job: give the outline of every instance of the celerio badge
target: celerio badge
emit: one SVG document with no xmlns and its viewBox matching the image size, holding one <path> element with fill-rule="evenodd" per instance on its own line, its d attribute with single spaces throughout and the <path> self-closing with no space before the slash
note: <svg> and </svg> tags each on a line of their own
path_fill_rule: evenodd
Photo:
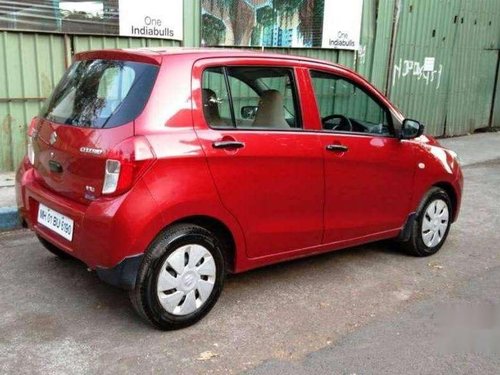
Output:
<svg viewBox="0 0 500 375">
<path fill-rule="evenodd" d="M 103 152 L 103 150 L 101 149 L 86 147 L 81 147 L 80 150 L 81 153 L 84 153 L 96 155 L 101 155 Z"/>
</svg>

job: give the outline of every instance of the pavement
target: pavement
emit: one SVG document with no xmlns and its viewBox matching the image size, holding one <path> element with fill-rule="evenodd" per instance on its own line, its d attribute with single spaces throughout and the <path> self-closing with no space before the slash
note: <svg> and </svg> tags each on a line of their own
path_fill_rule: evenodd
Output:
<svg viewBox="0 0 500 375">
<path fill-rule="evenodd" d="M 500 300 L 500 267 L 494 267 L 470 279 L 449 291 L 415 303 L 412 307 L 374 322 L 344 337 L 334 344 L 312 353 L 299 361 L 271 360 L 247 372 L 252 375 L 269 374 L 306 375 L 315 374 L 498 374 L 500 370 L 500 328 L 498 304 Z M 490 328 L 485 320 L 480 324 L 470 323 L 481 319 L 481 312 L 496 313 L 496 326 Z M 446 318 L 456 320 L 466 320 L 469 324 L 446 324 Z"/>
<path fill-rule="evenodd" d="M 9 230 L 14 229 L 18 227 L 20 223 L 18 217 L 15 196 L 15 190 L 14 188 L 15 176 L 14 172 L 6 172 L 4 173 L 0 173 L 0 230 Z"/>
<path fill-rule="evenodd" d="M 263 268 L 229 277 L 219 301 L 210 314 L 196 325 L 179 331 L 159 332 L 139 320 L 129 303 L 126 293 L 100 282 L 95 274 L 76 261 L 62 261 L 44 250 L 32 233 L 26 230 L 7 231 L 0 234 L 0 374 L 66 374 L 103 373 L 228 374 L 239 373 L 260 374 L 402 374 L 426 374 L 447 373 L 470 374 L 498 374 L 500 367 L 500 208 L 500 147 L 480 151 L 490 155 L 486 161 L 471 155 L 482 142 L 491 142 L 482 138 L 476 146 L 475 136 L 470 136 L 472 146 L 463 153 L 465 184 L 464 198 L 460 218 L 452 227 L 447 241 L 438 254 L 428 258 L 416 258 L 402 254 L 393 243 L 385 241 Z M 458 138 L 445 141 L 463 142 Z"/>
<path fill-rule="evenodd" d="M 466 166 L 500 158 L 500 132 L 488 132 L 484 133 L 479 133 L 466 136 L 439 139 L 439 141 L 443 146 L 456 152 L 459 156 L 462 166 Z"/>
</svg>

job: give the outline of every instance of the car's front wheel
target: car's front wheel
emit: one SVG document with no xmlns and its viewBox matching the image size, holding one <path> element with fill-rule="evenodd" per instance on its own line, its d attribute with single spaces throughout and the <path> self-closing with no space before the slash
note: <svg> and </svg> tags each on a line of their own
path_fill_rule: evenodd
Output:
<svg viewBox="0 0 500 375">
<path fill-rule="evenodd" d="M 225 273 L 225 265 L 222 244 L 216 236 L 206 229 L 196 225 L 186 224 L 175 225 L 161 233 L 147 251 L 144 258 L 138 274 L 135 289 L 130 292 L 130 296 L 133 306 L 140 315 L 157 328 L 164 330 L 178 329 L 194 324 L 208 313 L 216 302 L 222 290 Z"/>
<path fill-rule="evenodd" d="M 416 256 L 428 256 L 436 253 L 443 245 L 448 235 L 451 223 L 452 211 L 452 207 L 450 199 L 447 193 L 442 189 L 434 187 L 426 195 L 417 213 L 417 216 L 412 225 L 409 239 L 403 242 L 404 249 L 409 253 Z"/>
</svg>

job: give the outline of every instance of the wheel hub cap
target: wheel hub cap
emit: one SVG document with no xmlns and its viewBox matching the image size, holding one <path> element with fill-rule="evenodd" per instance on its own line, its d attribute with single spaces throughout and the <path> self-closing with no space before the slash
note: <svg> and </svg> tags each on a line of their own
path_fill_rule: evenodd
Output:
<svg viewBox="0 0 500 375">
<path fill-rule="evenodd" d="M 214 287 L 216 275 L 216 267 L 215 262 L 210 252 L 203 246 L 196 244 L 189 244 L 181 247 L 172 252 L 163 263 L 158 275 L 157 284 L 157 295 L 160 303 L 165 310 L 174 315 L 186 315 L 194 312 L 202 306 L 210 296 Z"/>
<path fill-rule="evenodd" d="M 189 291 L 193 289 L 195 287 L 196 283 L 199 278 L 199 276 L 195 270 L 193 271 L 188 271 L 182 275 L 181 280 L 182 278 L 182 286 L 184 287 L 185 291 Z"/>
<path fill-rule="evenodd" d="M 436 199 L 429 204 L 424 214 L 422 222 L 422 240 L 427 247 L 435 247 L 442 241 L 446 233 L 449 223 L 449 211 L 446 202 L 440 199 Z"/>
</svg>

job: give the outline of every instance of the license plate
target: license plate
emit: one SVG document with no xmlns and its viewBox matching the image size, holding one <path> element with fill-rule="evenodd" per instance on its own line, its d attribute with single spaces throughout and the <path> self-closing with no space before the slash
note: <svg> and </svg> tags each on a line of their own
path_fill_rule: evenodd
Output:
<svg viewBox="0 0 500 375">
<path fill-rule="evenodd" d="M 38 217 L 38 223 L 44 226 L 65 238 L 66 240 L 72 241 L 73 233 L 73 229 L 74 221 L 66 216 L 61 214 L 54 210 L 49 208 L 43 204 L 39 204 Z"/>
</svg>

